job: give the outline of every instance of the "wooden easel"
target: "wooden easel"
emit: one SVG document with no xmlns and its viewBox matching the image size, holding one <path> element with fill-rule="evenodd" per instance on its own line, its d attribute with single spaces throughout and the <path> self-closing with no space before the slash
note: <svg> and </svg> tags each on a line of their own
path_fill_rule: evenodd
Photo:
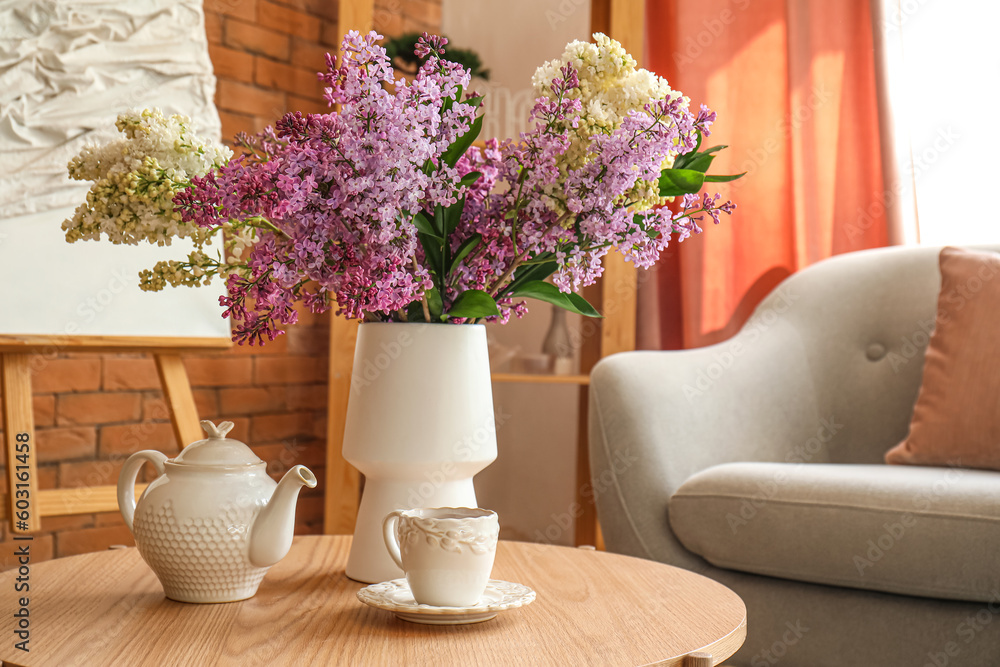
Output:
<svg viewBox="0 0 1000 667">
<path fill-rule="evenodd" d="M 180 351 L 228 349 L 232 342 L 222 338 L 178 338 L 78 336 L 0 336 L 0 370 L 2 374 L 2 406 L 9 495 L 0 515 L 8 518 L 11 531 L 17 534 L 40 530 L 42 517 L 113 511 L 117 509 L 116 485 L 42 490 L 37 489 L 37 445 L 35 438 L 32 403 L 32 361 L 39 356 L 51 357 L 60 352 L 100 353 L 105 352 L 145 352 L 153 355 L 171 417 L 175 437 L 180 447 L 202 438 L 197 411 L 188 377 L 180 355 Z"/>
</svg>

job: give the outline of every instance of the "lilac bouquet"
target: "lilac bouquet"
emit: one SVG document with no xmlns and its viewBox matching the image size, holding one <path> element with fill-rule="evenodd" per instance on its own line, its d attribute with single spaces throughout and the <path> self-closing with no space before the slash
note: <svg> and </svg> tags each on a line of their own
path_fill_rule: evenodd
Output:
<svg viewBox="0 0 1000 667">
<path fill-rule="evenodd" d="M 319 313 L 334 304 L 348 317 L 369 321 L 442 322 L 506 321 L 527 312 L 523 298 L 536 298 L 587 316 L 600 316 L 577 292 L 601 276 L 601 258 L 613 247 L 641 268 L 653 265 L 673 234 L 682 239 L 701 230 L 697 222 L 733 211 L 733 203 L 699 193 L 704 183 L 739 177 L 705 175 L 720 146 L 698 151 L 716 115 L 703 106 L 697 114 L 663 79 L 639 68 L 618 43 L 598 33 L 595 43 L 571 42 L 563 58 L 541 66 L 533 79 L 538 97 L 532 113 L 533 128 L 516 140 L 490 140 L 479 146 L 481 97 L 468 91 L 471 76 L 463 67 L 442 58 L 446 39 L 425 35 L 418 43 L 418 55 L 426 59 L 411 82 L 396 78 L 377 34 L 351 32 L 344 39 L 340 59 L 327 55 L 326 100 L 340 109 L 326 114 L 289 113 L 257 137 L 238 137 L 242 154 L 182 181 L 171 170 L 145 170 L 167 181 L 155 190 L 172 193 L 172 210 L 167 211 L 174 232 L 211 239 L 221 229 L 226 251 L 211 256 L 202 245 L 183 262 L 164 262 L 142 276 L 143 288 L 201 284 L 218 275 L 226 278 L 225 314 L 238 322 L 233 339 L 252 344 L 272 338 L 296 318 L 296 301 Z M 677 213 L 662 204 L 681 196 Z"/>
</svg>

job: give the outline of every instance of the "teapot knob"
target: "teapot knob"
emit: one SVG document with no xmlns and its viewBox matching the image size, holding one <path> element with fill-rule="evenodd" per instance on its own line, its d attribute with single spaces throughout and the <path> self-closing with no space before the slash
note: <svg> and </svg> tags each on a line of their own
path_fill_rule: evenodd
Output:
<svg viewBox="0 0 1000 667">
<path fill-rule="evenodd" d="M 199 423 L 211 439 L 224 439 L 229 432 L 234 427 L 234 423 L 230 421 L 224 421 L 217 425 L 209 420 L 203 420 Z"/>
</svg>

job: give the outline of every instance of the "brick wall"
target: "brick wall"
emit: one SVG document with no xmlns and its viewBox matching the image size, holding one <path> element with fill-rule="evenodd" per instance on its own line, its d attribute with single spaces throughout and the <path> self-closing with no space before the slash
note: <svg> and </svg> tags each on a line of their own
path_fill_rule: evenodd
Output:
<svg viewBox="0 0 1000 667">
<path fill-rule="evenodd" d="M 236 347 L 226 352 L 184 355 L 201 418 L 236 422 L 232 436 L 250 444 L 276 479 L 294 464 L 305 464 L 319 476 L 320 488 L 304 491 L 298 504 L 296 533 L 318 533 L 322 531 L 328 334 L 328 315 L 315 316 L 300 309 L 300 322 L 265 348 Z M 135 450 L 156 449 L 172 456 L 178 451 L 152 359 L 142 355 L 82 355 L 57 353 L 32 360 L 39 488 L 43 489 L 115 484 L 124 459 Z M 327 111 L 315 73 L 325 67 L 325 52 L 335 50 L 340 41 L 336 0 L 205 0 L 206 33 L 218 83 L 216 98 L 224 136 L 259 131 L 289 110 L 318 113 Z M 45 518 L 32 546 L 33 562 L 134 543 L 118 512 Z M 384 34 L 394 35 L 404 31 L 437 31 L 440 24 L 440 0 L 377 0 L 374 27 Z M 0 530 L 4 568 L 12 565 L 13 542 L 5 524 Z"/>
</svg>

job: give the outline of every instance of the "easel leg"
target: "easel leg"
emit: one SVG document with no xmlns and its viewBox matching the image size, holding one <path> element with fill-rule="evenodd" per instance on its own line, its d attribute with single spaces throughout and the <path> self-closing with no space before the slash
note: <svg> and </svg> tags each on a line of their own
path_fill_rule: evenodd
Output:
<svg viewBox="0 0 1000 667">
<path fill-rule="evenodd" d="M 9 483 L 9 510 L 11 530 L 16 533 L 25 533 L 39 530 L 41 526 L 38 504 L 36 448 L 33 417 L 32 389 L 29 354 L 8 353 L 0 355 L 2 368 L 4 437 Z"/>
<path fill-rule="evenodd" d="M 205 437 L 200 428 L 198 414 L 192 391 L 185 367 L 179 354 L 171 353 L 155 353 L 154 358 L 166 401 L 170 409 L 174 434 L 180 449 Z"/>
</svg>

